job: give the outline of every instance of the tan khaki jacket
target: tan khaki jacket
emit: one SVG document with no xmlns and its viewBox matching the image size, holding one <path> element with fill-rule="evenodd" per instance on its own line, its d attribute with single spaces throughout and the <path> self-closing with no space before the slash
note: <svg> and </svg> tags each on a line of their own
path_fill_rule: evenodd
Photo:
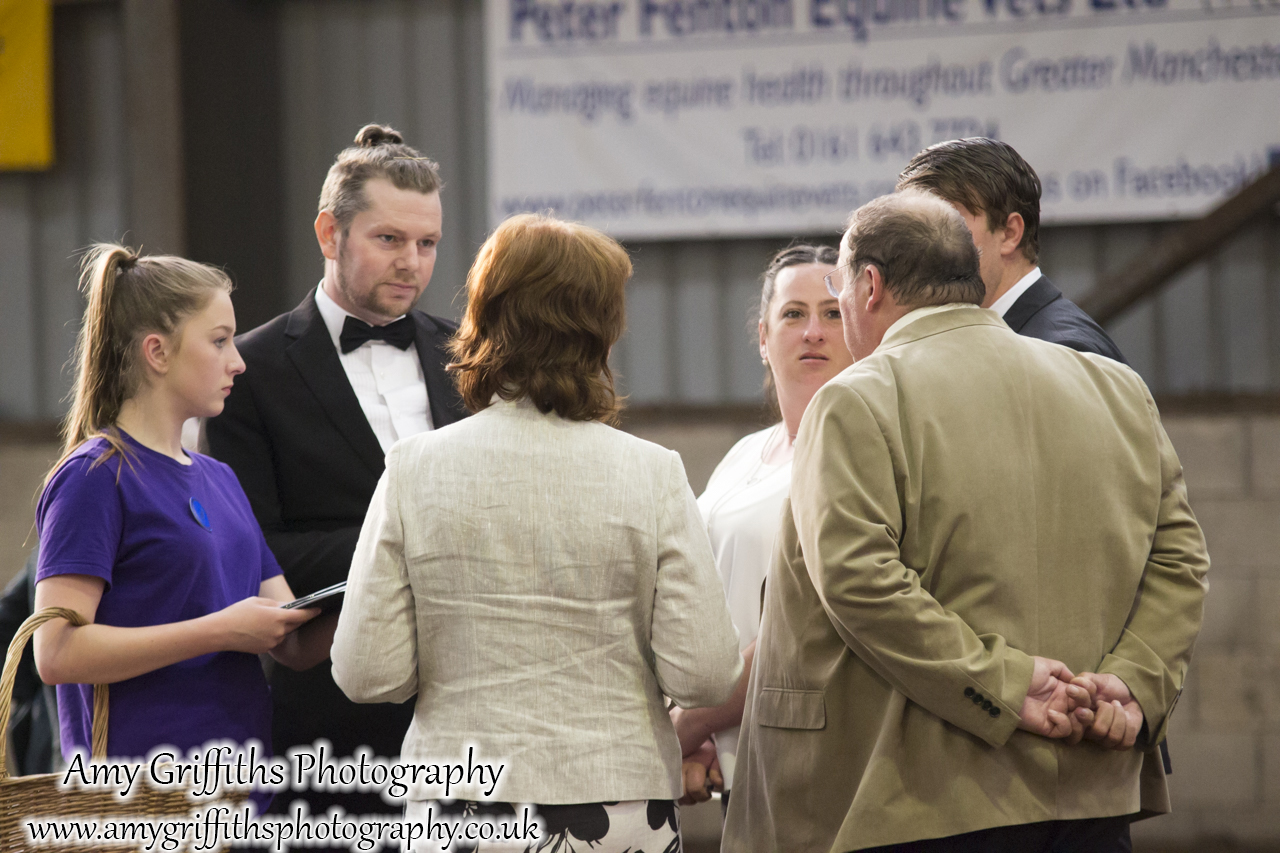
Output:
<svg viewBox="0 0 1280 853">
<path fill-rule="evenodd" d="M 1202 533 L 1188 505 L 1181 468 L 1141 378 L 1120 363 L 1015 334 L 990 310 L 959 307 L 920 318 L 890 333 L 874 353 L 836 377 L 813 398 L 797 438 L 791 493 L 770 574 L 725 834 L 724 851 L 846 851 L 1023 823 L 1168 811 L 1167 789 L 1157 749 L 1183 683 L 1202 615 L 1208 560 Z M 1135 751 L 1107 751 L 1088 743 L 1071 747 L 1015 729 L 1032 670 L 1031 654 L 1063 660 L 1073 671 L 1113 672 L 1127 683 L 1145 713 L 1148 730 Z"/>
</svg>

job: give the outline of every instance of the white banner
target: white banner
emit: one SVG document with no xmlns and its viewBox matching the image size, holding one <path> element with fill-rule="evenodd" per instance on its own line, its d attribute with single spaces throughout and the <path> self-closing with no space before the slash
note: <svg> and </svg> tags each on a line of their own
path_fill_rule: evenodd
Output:
<svg viewBox="0 0 1280 853">
<path fill-rule="evenodd" d="M 1280 0 L 486 0 L 491 223 L 520 211 L 545 210 L 599 227 L 620 238 L 783 235 L 836 231 L 852 208 L 891 189 L 900 170 L 923 146 L 978 134 L 1008 141 L 1033 165 L 1044 184 L 1043 220 L 1062 223 L 1198 216 L 1280 159 Z"/>
</svg>

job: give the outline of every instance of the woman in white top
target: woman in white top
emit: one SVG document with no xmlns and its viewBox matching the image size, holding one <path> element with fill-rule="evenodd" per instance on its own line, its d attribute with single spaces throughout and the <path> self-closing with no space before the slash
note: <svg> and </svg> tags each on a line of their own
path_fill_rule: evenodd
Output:
<svg viewBox="0 0 1280 853">
<path fill-rule="evenodd" d="M 491 764 L 502 771 L 453 785 L 411 788 L 405 816 L 420 823 L 453 809 L 466 814 L 519 815 L 525 803 L 536 803 L 546 827 L 538 849 L 679 850 L 675 799 L 681 795 L 681 753 L 662 696 L 688 707 L 723 703 L 739 681 L 742 661 L 702 521 L 678 454 L 609 427 L 619 407 L 607 359 L 624 326 L 624 285 L 632 267 L 622 246 L 593 228 L 525 214 L 506 220 L 482 247 L 468 277 L 468 306 L 452 347 L 459 391 L 474 417 L 397 442 L 392 448 L 360 535 L 332 653 L 334 680 L 354 702 L 400 702 L 416 695 L 415 716 L 403 743 L 402 761 L 418 764 Z"/>
<path fill-rule="evenodd" d="M 708 761 L 715 755 L 723 778 L 725 806 L 728 800 L 749 671 L 761 614 L 762 592 L 783 504 L 789 489 L 794 438 L 811 397 L 826 382 L 854 362 L 844 343 L 838 301 L 825 285 L 824 276 L 834 271 L 838 250 L 826 246 L 794 245 L 777 253 L 764 272 L 758 328 L 760 353 L 766 369 L 765 392 L 781 413 L 781 422 L 739 440 L 717 467 L 697 503 L 709 529 L 718 568 L 747 665 L 735 693 L 725 705 L 688 711 L 673 711 L 684 755 Z M 697 788 L 697 760 L 686 765 L 686 787 Z M 708 781 L 716 776 L 714 763 L 708 770 Z M 714 754 L 706 739 L 714 737 Z"/>
</svg>

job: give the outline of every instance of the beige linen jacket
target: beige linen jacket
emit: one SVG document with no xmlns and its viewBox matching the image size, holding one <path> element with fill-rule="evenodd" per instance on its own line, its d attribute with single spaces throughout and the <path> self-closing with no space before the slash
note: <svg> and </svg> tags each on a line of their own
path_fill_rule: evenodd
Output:
<svg viewBox="0 0 1280 853">
<path fill-rule="evenodd" d="M 599 423 L 570 421 L 539 412 L 531 404 L 498 402 L 467 420 L 398 442 L 392 449 L 360 535 L 332 653 L 334 680 L 357 702 L 403 701 L 417 693 L 414 720 L 403 742 L 403 762 L 465 762 L 470 743 L 476 760 L 506 765 L 491 800 L 545 804 L 676 798 L 681 794 L 681 752 L 663 701 L 664 692 L 683 706 L 718 704 L 728 698 L 741 674 L 742 661 L 703 524 L 678 454 Z M 409 799 L 432 799 L 445 794 L 438 786 L 416 787 Z M 477 799 L 487 786 L 453 787 L 450 796 Z"/>
<path fill-rule="evenodd" d="M 817 393 L 804 417 L 796 444 L 792 487 L 769 580 L 724 840 L 724 851 L 846 851 L 1032 822 L 1168 811 L 1167 789 L 1157 748 L 1180 691 L 1201 620 L 1208 562 L 1203 535 L 1189 507 L 1180 466 L 1142 380 L 1120 363 L 1015 334 L 990 310 L 961 307 L 921 317 L 891 332 L 872 355 L 843 372 Z M 1031 654 L 1063 660 L 1072 670 L 1114 673 L 1128 685 L 1144 711 L 1149 731 L 1137 750 L 1109 752 L 1089 743 L 1071 747 L 1015 729 L 1032 670 Z"/>
</svg>

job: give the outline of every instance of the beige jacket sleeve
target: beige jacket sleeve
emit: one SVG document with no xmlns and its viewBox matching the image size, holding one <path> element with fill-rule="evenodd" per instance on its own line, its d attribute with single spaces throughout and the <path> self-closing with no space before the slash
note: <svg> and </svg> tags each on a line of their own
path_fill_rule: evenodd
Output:
<svg viewBox="0 0 1280 853">
<path fill-rule="evenodd" d="M 331 652 L 334 681 L 353 702 L 402 702 L 414 695 L 418 690 L 416 612 L 404 557 L 404 539 L 396 485 L 399 456 L 393 446 L 368 510 L 354 555 L 345 596 Z"/>
<path fill-rule="evenodd" d="M 656 676 L 661 690 L 684 708 L 717 705 L 728 699 L 742 674 L 743 662 L 738 650 L 738 636 L 731 620 L 706 529 L 678 455 L 672 452 L 663 485 L 663 494 L 658 502 L 657 556 L 658 564 L 650 640 Z"/>
<path fill-rule="evenodd" d="M 1142 709 L 1147 725 L 1147 746 L 1155 745 L 1165 737 L 1169 717 L 1181 693 L 1194 643 L 1202 624 L 1209 562 L 1204 535 L 1189 506 L 1182 468 L 1162 425 L 1154 402 L 1148 393 L 1147 400 L 1160 450 L 1162 491 L 1156 529 L 1138 593 L 1125 628 L 1115 648 L 1103 660 L 1098 672 L 1114 674 L 1125 682 Z"/>
<path fill-rule="evenodd" d="M 998 747 L 1015 731 L 1031 678 L 1033 659 L 994 634 L 978 634 L 956 614 L 943 608 L 921 585 L 919 573 L 902 563 L 899 545 L 903 524 L 893 460 L 882 430 L 866 403 L 854 390 L 838 382 L 826 385 L 815 395 L 802 422 L 794 457 L 791 505 L 806 568 L 826 612 L 842 639 L 857 655 L 901 693 L 930 712 Z M 1001 712 L 998 716 L 974 714 L 953 699 L 968 686 L 988 697 Z"/>
</svg>

